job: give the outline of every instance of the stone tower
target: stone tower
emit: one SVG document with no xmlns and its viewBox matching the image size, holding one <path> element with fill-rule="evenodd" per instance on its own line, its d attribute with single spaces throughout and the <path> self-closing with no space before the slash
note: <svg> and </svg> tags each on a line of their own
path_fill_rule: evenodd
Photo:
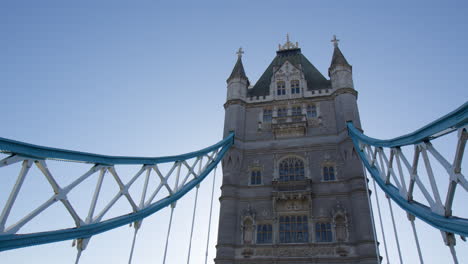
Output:
<svg viewBox="0 0 468 264">
<path fill-rule="evenodd" d="M 231 131 L 235 132 L 235 144 L 223 159 L 223 177 L 217 248 L 216 264 L 251 263 L 377 263 L 376 247 L 363 168 L 346 130 L 346 121 L 352 121 L 357 127 L 361 128 L 357 104 L 357 92 L 354 88 L 352 77 L 352 68 L 338 47 L 338 40 L 334 39 L 334 51 L 328 72 L 330 80 L 324 77 L 301 52 L 297 43 L 291 43 L 288 36 L 286 44 L 279 46 L 276 56 L 255 85 L 251 86 L 242 63 L 242 49 L 238 53 L 238 58 L 233 70 L 227 81 L 227 100 L 225 104 L 225 136 Z"/>
</svg>

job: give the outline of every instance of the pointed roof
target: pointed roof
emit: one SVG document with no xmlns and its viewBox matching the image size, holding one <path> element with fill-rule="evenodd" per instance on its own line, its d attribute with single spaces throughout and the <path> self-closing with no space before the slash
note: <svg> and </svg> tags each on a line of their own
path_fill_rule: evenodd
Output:
<svg viewBox="0 0 468 264">
<path fill-rule="evenodd" d="M 347 61 L 338 46 L 339 45 L 335 45 L 333 54 L 330 68 L 331 67 L 335 65 L 351 66 Z"/>
<path fill-rule="evenodd" d="M 227 80 L 228 83 L 232 78 L 242 78 L 246 80 L 248 80 L 247 76 L 246 76 L 244 68 L 242 63 L 241 56 L 238 56 L 237 62 L 236 63 L 233 69 L 231 74 Z"/>
<path fill-rule="evenodd" d="M 276 56 L 257 82 L 252 89 L 249 89 L 248 96 L 259 96 L 268 95 L 270 92 L 270 85 L 272 77 L 275 71 L 279 69 L 287 60 L 296 67 L 302 70 L 306 81 L 308 90 L 316 90 L 328 88 L 331 86 L 330 81 L 325 78 L 310 62 L 301 52 L 300 48 L 295 47 L 290 49 L 284 49 L 278 50 Z"/>
</svg>

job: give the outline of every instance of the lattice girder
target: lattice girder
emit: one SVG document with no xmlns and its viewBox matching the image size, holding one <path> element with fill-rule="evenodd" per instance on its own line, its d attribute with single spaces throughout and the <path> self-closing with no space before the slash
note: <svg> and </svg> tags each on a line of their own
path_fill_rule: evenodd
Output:
<svg viewBox="0 0 468 264">
<path fill-rule="evenodd" d="M 462 173 L 462 161 L 468 135 L 467 131 L 468 117 L 468 103 L 466 103 L 453 112 L 410 134 L 389 140 L 379 140 L 368 137 L 355 128 L 352 123 L 348 121 L 348 131 L 362 161 L 365 166 L 380 187 L 387 195 L 410 215 L 415 216 L 443 232 L 458 234 L 465 238 L 468 234 L 468 219 L 452 215 L 452 206 L 458 184 L 463 188 L 457 188 L 468 192 L 468 186 L 466 178 Z M 458 138 L 457 145 L 454 149 L 455 153 L 453 163 L 449 162 L 434 146 L 431 141 L 437 138 L 458 131 Z M 443 167 L 446 173 L 446 177 L 437 179 L 447 181 L 448 188 L 445 198 L 441 195 L 434 172 L 434 159 L 438 166 Z M 403 153 L 402 147 L 414 146 L 412 161 Z M 426 201 L 416 201 L 413 194 L 417 188 Z M 429 184 L 424 183 L 420 177 L 424 174 Z M 417 168 L 425 167 L 424 173 Z M 389 152 L 389 157 L 385 152 Z"/>
<path fill-rule="evenodd" d="M 146 157 L 116 157 L 43 147 L 0 138 L 0 152 L 10 155 L 0 161 L 0 174 L 3 168 L 13 164 L 22 163 L 15 183 L 1 212 L 0 219 L 0 251 L 35 245 L 72 239 L 76 239 L 77 248 L 81 251 L 85 249 L 91 236 L 125 225 L 133 223 L 136 230 L 140 227 L 142 219 L 170 205 L 174 206 L 177 201 L 194 187 L 198 186 L 217 165 L 233 143 L 234 134 L 231 134 L 223 140 L 212 146 L 196 152 L 176 156 L 152 158 Z M 51 187 L 52 193 L 47 200 L 32 210 L 19 220 L 7 226 L 7 221 L 30 170 L 34 165 Z M 76 225 L 69 228 L 23 234 L 19 233 L 21 228 L 58 202 L 62 204 Z M 52 160 L 57 160 L 89 164 L 90 168 L 67 185 L 62 187 L 58 182 L 53 170 L 49 170 L 48 163 Z M 96 178 L 90 204 L 85 213 L 78 213 L 73 203 L 68 197 L 69 193 L 79 187 L 85 181 L 91 178 Z M 130 211 L 125 214 L 105 219 L 110 210 L 116 206 L 117 202 L 123 198 L 129 206 Z M 117 190 L 109 201 L 99 200 L 106 179 L 117 186 Z M 120 175 L 117 165 L 139 165 L 135 174 L 127 181 Z M 139 195 L 131 194 L 130 189 L 140 178 L 143 183 Z M 166 171 L 160 169 L 163 164 L 170 164 L 170 169 Z M 104 202 L 101 209 L 97 210 L 98 202 Z M 164 196 L 163 190 L 167 190 L 168 195 Z"/>
</svg>

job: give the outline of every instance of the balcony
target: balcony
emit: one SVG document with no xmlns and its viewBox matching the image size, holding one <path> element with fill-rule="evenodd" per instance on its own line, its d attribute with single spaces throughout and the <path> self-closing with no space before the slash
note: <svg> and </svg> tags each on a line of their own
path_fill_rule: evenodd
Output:
<svg viewBox="0 0 468 264">
<path fill-rule="evenodd" d="M 298 115 L 293 115 L 273 117 L 271 125 L 275 138 L 280 138 L 295 137 L 304 136 L 306 132 L 307 126 L 307 120 L 306 115 L 302 114 Z"/>
</svg>

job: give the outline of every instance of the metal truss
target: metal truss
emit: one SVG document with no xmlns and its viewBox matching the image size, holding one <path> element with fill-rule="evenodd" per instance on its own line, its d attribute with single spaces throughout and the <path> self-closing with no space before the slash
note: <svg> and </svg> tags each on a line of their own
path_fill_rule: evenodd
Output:
<svg viewBox="0 0 468 264">
<path fill-rule="evenodd" d="M 454 234 L 459 234 L 464 240 L 468 233 L 468 219 L 453 215 L 452 209 L 455 193 L 458 189 L 468 192 L 468 182 L 462 172 L 462 161 L 468 134 L 468 102 L 454 111 L 422 128 L 412 133 L 390 140 L 381 140 L 368 137 L 355 128 L 352 122 L 348 122 L 348 131 L 357 152 L 363 163 L 375 181 L 384 192 L 390 198 L 404 210 L 408 213 L 408 217 L 412 224 L 414 233 L 416 234 L 414 227 L 414 217 L 418 218 L 441 231 L 445 242 L 452 250 L 455 243 Z M 453 162 L 449 162 L 435 147 L 431 142 L 435 139 L 458 130 L 458 141 L 454 149 L 454 157 Z M 437 175 L 437 180 L 447 181 L 448 189 L 444 198 L 441 194 L 434 171 L 435 166 L 442 167 L 445 171 L 445 175 Z M 403 147 L 412 149 L 412 156 L 408 157 L 403 151 Z M 416 189 L 423 195 L 417 195 L 421 200 L 416 200 L 413 194 Z"/>
<path fill-rule="evenodd" d="M 134 223 L 134 228 L 138 229 L 141 224 L 142 219 L 170 205 L 175 206 L 176 201 L 192 189 L 200 184 L 217 165 L 234 142 L 234 134 L 230 134 L 225 139 L 210 147 L 198 151 L 176 156 L 160 157 L 155 158 L 145 157 L 129 157 L 107 156 L 38 146 L 7 139 L 0 138 L 0 152 L 9 155 L 0 161 L 0 169 L 16 163 L 21 163 L 19 174 L 0 215 L 0 251 L 13 249 L 35 245 L 75 239 L 80 252 L 85 248 L 91 236 L 125 225 Z M 33 166 L 37 167 L 53 190 L 49 199 L 33 210 L 17 222 L 10 225 L 6 224 L 29 171 Z M 75 225 L 69 228 L 24 234 L 20 233 L 22 227 L 56 203 L 62 203 Z M 66 186 L 60 186 L 53 173 L 48 167 L 48 163 L 52 160 L 57 160 L 89 164 L 90 169 Z M 67 195 L 85 181 L 93 176 L 97 178 L 90 204 L 86 214 L 79 214 Z M 118 190 L 113 197 L 100 211 L 96 210 L 106 175 L 112 178 L 118 186 Z M 117 202 L 121 198 L 126 200 L 131 208 L 131 212 L 105 220 L 106 215 Z M 138 165 L 139 169 L 126 183 L 119 174 L 116 165 Z M 138 179 L 145 179 L 138 197 L 132 196 L 129 190 Z M 162 190 L 166 190 L 167 195 L 159 199 Z M 169 170 L 163 174 L 163 166 L 168 166 Z"/>
</svg>

